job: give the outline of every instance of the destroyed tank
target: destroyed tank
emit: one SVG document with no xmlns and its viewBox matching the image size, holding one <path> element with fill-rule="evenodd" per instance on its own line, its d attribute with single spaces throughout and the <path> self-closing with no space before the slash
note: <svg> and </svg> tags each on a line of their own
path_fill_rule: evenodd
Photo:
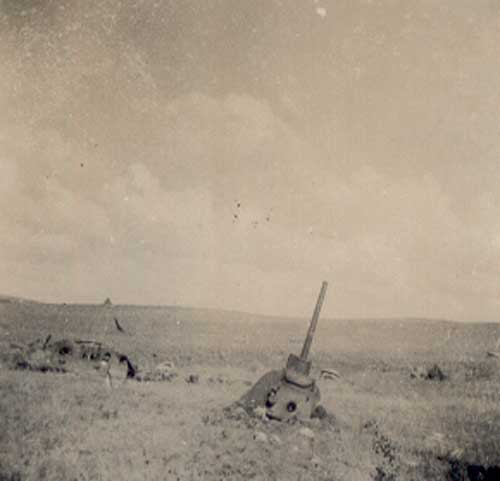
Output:
<svg viewBox="0 0 500 481">
<path fill-rule="evenodd" d="M 315 380 L 311 376 L 311 362 L 308 358 L 312 342 L 327 289 L 327 282 L 323 282 L 306 337 L 300 356 L 290 354 L 285 368 L 268 372 L 238 401 L 247 411 L 257 408 L 264 409 L 266 418 L 282 421 L 288 421 L 294 419 L 306 419 L 312 416 L 319 404 L 320 398 L 320 392 Z"/>
</svg>

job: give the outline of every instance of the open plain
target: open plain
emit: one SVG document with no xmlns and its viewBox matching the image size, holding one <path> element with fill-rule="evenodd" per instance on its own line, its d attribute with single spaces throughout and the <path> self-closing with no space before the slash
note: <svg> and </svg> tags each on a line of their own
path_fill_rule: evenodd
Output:
<svg viewBox="0 0 500 481">
<path fill-rule="evenodd" d="M 500 460 L 500 359 L 495 356 L 500 332 L 499 324 L 472 324 L 419 320 L 321 320 L 312 347 L 312 362 L 328 416 L 308 422 L 285 424 L 251 416 L 234 404 L 264 372 L 284 366 L 288 352 L 299 352 L 308 320 L 273 318 L 234 312 L 168 307 L 42 304 L 5 298 L 0 305 L 0 419 L 0 480 L 98 481 L 103 480 L 259 480 L 428 481 L 497 479 Z M 99 359 L 82 359 L 72 351 L 42 356 L 38 353 L 58 343 L 92 342 L 129 360 L 135 372 L 126 379 L 127 371 Z M 321 370 L 331 370 L 335 376 L 320 376 Z M 431 376 L 434 367 L 442 376 Z"/>
</svg>

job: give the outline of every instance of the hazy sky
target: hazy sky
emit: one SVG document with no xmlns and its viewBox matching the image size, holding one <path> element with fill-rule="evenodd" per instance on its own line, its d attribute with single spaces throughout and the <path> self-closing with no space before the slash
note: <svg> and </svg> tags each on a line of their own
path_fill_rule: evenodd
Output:
<svg viewBox="0 0 500 481">
<path fill-rule="evenodd" d="M 282 315 L 310 315 L 322 280 L 331 281 L 324 314 L 342 317 L 421 316 L 471 320 L 500 320 L 500 3 L 496 0 L 260 0 L 134 1 L 0 0 L 0 292 L 52 301 L 100 302 L 109 296 L 117 303 L 155 303 L 228 308 Z"/>
</svg>

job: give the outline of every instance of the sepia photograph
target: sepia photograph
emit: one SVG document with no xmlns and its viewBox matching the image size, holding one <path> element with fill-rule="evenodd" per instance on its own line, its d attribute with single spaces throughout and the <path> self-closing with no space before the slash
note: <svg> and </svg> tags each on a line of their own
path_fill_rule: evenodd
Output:
<svg viewBox="0 0 500 481">
<path fill-rule="evenodd" d="M 500 0 L 0 0 L 0 481 L 500 481 Z"/>
</svg>

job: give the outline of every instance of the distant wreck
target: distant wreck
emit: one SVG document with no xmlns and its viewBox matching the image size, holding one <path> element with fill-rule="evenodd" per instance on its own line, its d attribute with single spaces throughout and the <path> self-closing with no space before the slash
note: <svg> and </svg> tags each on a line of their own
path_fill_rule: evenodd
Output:
<svg viewBox="0 0 500 481">
<path fill-rule="evenodd" d="M 320 398 L 320 392 L 315 380 L 310 376 L 312 364 L 308 357 L 322 306 L 325 297 L 328 284 L 323 282 L 306 337 L 300 356 L 290 354 L 285 369 L 270 371 L 260 378 L 257 382 L 237 403 L 248 412 L 260 411 L 264 413 L 267 418 L 282 421 L 288 421 L 296 419 L 307 419 L 316 416 L 320 417 L 324 410 L 319 404 Z"/>
<path fill-rule="evenodd" d="M 68 339 L 53 340 L 51 334 L 43 340 L 39 339 L 25 346 L 17 345 L 11 345 L 13 352 L 3 360 L 7 366 L 13 369 L 34 371 L 45 373 L 64 373 L 74 370 L 81 362 L 86 363 L 96 369 L 102 369 L 106 371 L 112 368 L 115 376 L 123 379 L 135 377 L 137 369 L 127 355 L 118 352 L 108 346 L 94 340 Z"/>
</svg>

